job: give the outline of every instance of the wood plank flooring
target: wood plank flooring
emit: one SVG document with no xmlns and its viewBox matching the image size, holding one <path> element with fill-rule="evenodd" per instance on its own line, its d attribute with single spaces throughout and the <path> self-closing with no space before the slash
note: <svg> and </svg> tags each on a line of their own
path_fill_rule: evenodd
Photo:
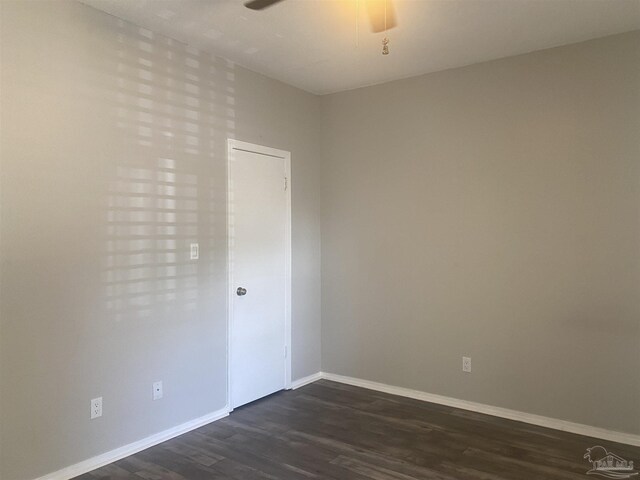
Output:
<svg viewBox="0 0 640 480">
<path fill-rule="evenodd" d="M 322 380 L 293 391 L 281 392 L 238 409 L 226 418 L 79 477 L 75 480 L 212 480 L 225 479 L 248 480 L 307 480 L 311 479 L 352 480 L 586 480 L 590 465 L 583 457 L 588 447 L 600 445 L 640 466 L 640 448 L 618 444 L 359 388 Z"/>
</svg>

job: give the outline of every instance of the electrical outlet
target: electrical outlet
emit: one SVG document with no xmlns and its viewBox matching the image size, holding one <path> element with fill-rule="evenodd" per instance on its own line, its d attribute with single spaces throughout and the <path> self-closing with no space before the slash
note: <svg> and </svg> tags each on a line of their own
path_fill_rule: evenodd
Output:
<svg viewBox="0 0 640 480">
<path fill-rule="evenodd" d="M 153 383 L 153 400 L 158 400 L 162 398 L 163 396 L 163 386 L 162 381 L 158 381 Z"/>
<path fill-rule="evenodd" d="M 462 371 L 470 373 L 471 371 L 471 358 L 469 357 L 463 357 L 462 366 Z"/>
<path fill-rule="evenodd" d="M 194 243 L 190 244 L 190 258 L 191 260 L 195 260 L 199 259 L 199 244 L 197 243 Z"/>
<path fill-rule="evenodd" d="M 102 397 L 91 399 L 91 403 L 90 418 L 93 419 L 97 418 L 102 416 Z"/>
</svg>

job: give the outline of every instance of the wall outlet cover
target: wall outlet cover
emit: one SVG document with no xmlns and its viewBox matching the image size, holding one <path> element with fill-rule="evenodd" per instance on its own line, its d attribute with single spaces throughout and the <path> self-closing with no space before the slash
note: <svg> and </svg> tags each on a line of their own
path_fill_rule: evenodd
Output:
<svg viewBox="0 0 640 480">
<path fill-rule="evenodd" d="M 471 372 L 471 358 L 469 357 L 463 357 L 462 368 L 463 371 L 469 373 Z"/>
<path fill-rule="evenodd" d="M 91 400 L 91 404 L 90 417 L 92 420 L 102 416 L 102 396 Z"/>
</svg>

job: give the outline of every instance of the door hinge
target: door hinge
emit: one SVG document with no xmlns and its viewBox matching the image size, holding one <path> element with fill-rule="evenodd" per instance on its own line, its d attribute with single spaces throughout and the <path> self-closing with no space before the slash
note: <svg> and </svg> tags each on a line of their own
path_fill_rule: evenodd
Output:
<svg viewBox="0 0 640 480">
<path fill-rule="evenodd" d="M 284 180 L 284 190 L 286 191 L 288 187 L 288 179 L 285 175 Z"/>
</svg>

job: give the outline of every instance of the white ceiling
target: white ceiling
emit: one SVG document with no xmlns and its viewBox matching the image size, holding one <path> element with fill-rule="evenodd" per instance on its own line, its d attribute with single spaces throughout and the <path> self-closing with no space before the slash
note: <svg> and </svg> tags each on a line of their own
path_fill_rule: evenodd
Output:
<svg viewBox="0 0 640 480">
<path fill-rule="evenodd" d="M 384 34 L 371 34 L 362 0 L 287 0 L 262 11 L 252 11 L 243 6 L 244 0 L 80 0 L 84 3 L 149 29 L 226 58 L 252 70 L 317 94 L 324 94 L 513 55 L 627 31 L 640 29 L 640 0 L 393 0 L 399 26 L 388 32 L 391 54 L 381 56 L 381 42 Z M 359 3 L 360 17 L 356 14 Z"/>
</svg>

